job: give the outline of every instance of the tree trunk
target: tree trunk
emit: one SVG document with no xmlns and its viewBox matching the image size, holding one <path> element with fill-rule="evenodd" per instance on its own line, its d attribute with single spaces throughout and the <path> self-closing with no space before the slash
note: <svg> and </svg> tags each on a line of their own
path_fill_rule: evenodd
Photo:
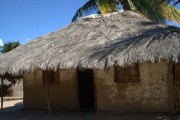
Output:
<svg viewBox="0 0 180 120">
<path fill-rule="evenodd" d="M 3 114 L 3 82 L 4 78 L 1 78 L 1 114 Z"/>
<path fill-rule="evenodd" d="M 48 107 L 49 113 L 49 117 L 51 114 L 51 109 L 49 97 L 49 89 L 48 78 L 46 78 L 46 83 L 45 81 L 46 85 L 46 95 Z"/>
</svg>

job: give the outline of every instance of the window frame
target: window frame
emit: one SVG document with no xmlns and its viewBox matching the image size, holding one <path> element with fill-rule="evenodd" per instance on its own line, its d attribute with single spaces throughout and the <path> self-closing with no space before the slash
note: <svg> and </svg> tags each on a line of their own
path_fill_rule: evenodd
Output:
<svg viewBox="0 0 180 120">
<path fill-rule="evenodd" d="M 114 67 L 114 82 L 116 83 L 131 82 L 140 82 L 140 76 L 139 65 L 140 64 L 136 63 L 130 66 L 126 66 L 124 67 L 116 65 Z M 137 70 L 135 71 L 136 73 L 135 72 L 137 79 L 131 78 L 131 70 Z M 118 75 L 119 74 L 124 74 L 121 76 L 124 76 L 122 78 L 118 77 L 122 75 Z"/>
</svg>

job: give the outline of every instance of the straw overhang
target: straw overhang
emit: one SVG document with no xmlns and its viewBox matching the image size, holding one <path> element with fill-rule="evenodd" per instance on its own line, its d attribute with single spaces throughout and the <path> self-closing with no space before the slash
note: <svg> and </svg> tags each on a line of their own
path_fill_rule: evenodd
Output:
<svg viewBox="0 0 180 120">
<path fill-rule="evenodd" d="M 122 13 L 113 13 L 105 15 L 96 15 L 84 18 L 77 21 L 60 30 L 53 32 L 41 37 L 36 38 L 31 42 L 23 46 L 21 46 L 11 51 L 0 56 L 0 74 L 3 75 L 7 74 L 19 76 L 25 73 L 30 72 L 38 68 L 45 69 L 53 69 L 53 70 L 70 68 L 74 67 L 97 68 L 103 68 L 111 66 L 115 63 L 122 66 L 126 65 L 130 65 L 136 62 L 151 61 L 158 61 L 162 59 L 171 60 L 177 62 L 180 58 L 180 30 L 179 28 L 167 26 L 162 24 L 158 24 L 154 23 L 143 17 L 133 12 L 126 11 Z"/>
</svg>

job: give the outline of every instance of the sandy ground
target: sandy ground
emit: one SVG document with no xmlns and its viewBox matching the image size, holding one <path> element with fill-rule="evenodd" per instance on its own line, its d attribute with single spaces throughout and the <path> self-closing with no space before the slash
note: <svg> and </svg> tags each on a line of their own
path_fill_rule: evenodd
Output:
<svg viewBox="0 0 180 120">
<path fill-rule="evenodd" d="M 11 101 L 5 101 L 4 104 L 4 108 L 15 106 L 18 104 L 22 104 L 23 101 L 21 100 L 13 100 Z"/>
<path fill-rule="evenodd" d="M 118 113 L 102 112 L 83 111 L 66 111 L 52 110 L 52 115 L 48 117 L 48 113 L 47 109 L 37 110 L 22 110 L 23 106 L 22 104 L 22 100 L 10 100 L 12 101 L 8 101 L 4 102 L 5 108 L 4 114 L 0 114 L 0 120 L 180 120 L 180 115 L 177 115 L 165 113 L 126 113 L 122 114 Z"/>
<path fill-rule="evenodd" d="M 3 104 L 4 112 L 5 113 L 7 113 L 21 110 L 23 109 L 23 100 L 8 100 L 10 99 L 6 100 L 6 98 Z"/>
</svg>

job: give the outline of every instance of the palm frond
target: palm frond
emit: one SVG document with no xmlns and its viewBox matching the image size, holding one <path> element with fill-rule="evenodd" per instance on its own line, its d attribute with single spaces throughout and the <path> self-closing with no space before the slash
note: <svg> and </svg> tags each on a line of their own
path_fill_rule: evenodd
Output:
<svg viewBox="0 0 180 120">
<path fill-rule="evenodd" d="M 164 0 L 132 0 L 133 3 L 136 8 L 136 12 L 137 11 L 143 14 L 143 16 L 145 16 L 151 20 L 158 23 L 164 23 L 166 22 L 166 18 L 164 14 L 164 10 L 162 8 L 163 5 L 167 5 L 168 3 Z"/>
<path fill-rule="evenodd" d="M 89 15 L 93 13 L 97 13 L 98 9 L 98 5 L 97 5 L 95 0 L 89 0 L 89 1 L 82 6 L 82 7 L 77 10 L 73 18 L 72 17 L 72 22 L 77 20 L 78 18 Z"/>
<path fill-rule="evenodd" d="M 180 2 L 180 0 L 173 0 L 173 5 L 175 6 L 179 4 Z"/>
<path fill-rule="evenodd" d="M 128 0 L 120 0 L 120 2 L 122 5 L 124 10 L 131 10 L 131 8 L 129 4 Z"/>
<path fill-rule="evenodd" d="M 162 9 L 164 13 L 163 14 L 165 18 L 174 22 L 179 23 L 180 23 L 180 10 L 179 10 L 172 6 L 168 5 L 162 5 L 161 8 Z"/>
<path fill-rule="evenodd" d="M 160 21 L 164 20 L 165 21 L 162 17 L 159 16 L 156 10 L 155 11 L 153 7 L 154 7 L 152 0 L 151 2 L 151 6 L 149 3 L 147 5 L 147 0 L 121 0 L 121 4 L 123 5 L 123 9 L 126 10 L 130 10 L 135 12 L 141 15 L 142 16 L 147 18 L 155 22 L 159 22 L 159 19 L 163 19 Z"/>
<path fill-rule="evenodd" d="M 99 11 L 98 9 L 97 14 L 102 14 L 100 10 Z"/>
<path fill-rule="evenodd" d="M 171 3 L 175 3 L 177 1 L 175 0 L 163 0 L 167 3 L 170 4 Z"/>
<path fill-rule="evenodd" d="M 97 0 L 97 4 L 99 8 L 99 9 L 103 15 L 104 14 L 114 12 L 118 10 L 118 0 Z"/>
<path fill-rule="evenodd" d="M 136 11 L 136 8 L 133 3 L 132 0 L 127 0 L 130 7 L 131 11 Z"/>
<path fill-rule="evenodd" d="M 120 1 L 123 6 L 123 9 L 126 10 L 130 10 L 136 12 L 141 15 L 148 18 L 149 19 L 155 22 L 161 23 L 165 23 L 167 19 L 178 23 L 180 22 L 180 11 L 174 7 L 169 4 L 178 0 L 122 0 Z"/>
</svg>

